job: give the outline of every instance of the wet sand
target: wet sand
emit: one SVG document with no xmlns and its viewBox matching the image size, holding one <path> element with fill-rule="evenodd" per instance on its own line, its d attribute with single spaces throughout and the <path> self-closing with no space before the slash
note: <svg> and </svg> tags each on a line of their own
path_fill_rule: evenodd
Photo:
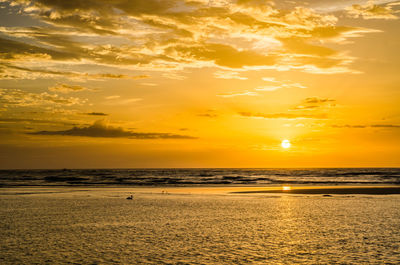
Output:
<svg viewBox="0 0 400 265">
<path fill-rule="evenodd" d="M 263 193 L 298 194 L 325 194 L 329 195 L 334 194 L 347 194 L 345 195 L 354 194 L 381 195 L 400 194 L 400 186 L 337 186 L 315 187 L 291 187 L 288 186 L 277 189 L 251 190 L 245 191 L 236 191 L 231 193 L 247 193 L 245 194 L 254 193 Z"/>
</svg>

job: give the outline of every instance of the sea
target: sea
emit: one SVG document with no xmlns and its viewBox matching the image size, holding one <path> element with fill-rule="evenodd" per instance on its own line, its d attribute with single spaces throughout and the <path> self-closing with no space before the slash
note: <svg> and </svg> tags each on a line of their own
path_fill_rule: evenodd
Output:
<svg viewBox="0 0 400 265">
<path fill-rule="evenodd" d="M 141 186 L 182 186 L 201 185 L 205 186 L 210 185 L 262 185 L 285 184 L 325 184 L 332 185 L 355 184 L 400 184 L 400 168 L 336 168 L 314 169 L 211 169 L 72 169 L 50 170 L 0 170 L 0 187 L 19 186 L 50 186 L 54 185 L 73 186 L 112 186 L 116 185 Z"/>
<path fill-rule="evenodd" d="M 400 195 L 378 195 L 352 194 L 328 196 L 307 194 L 243 194 L 216 192 L 206 193 L 192 192 L 197 189 L 215 189 L 220 190 L 224 187 L 242 187 L 288 185 L 400 185 L 400 169 L 361 169 L 122 169 L 4 170 L 0 172 L 0 264 L 400 264 Z M 133 193 L 133 200 L 125 199 Z M 174 190 L 187 191 L 178 193 Z"/>
</svg>

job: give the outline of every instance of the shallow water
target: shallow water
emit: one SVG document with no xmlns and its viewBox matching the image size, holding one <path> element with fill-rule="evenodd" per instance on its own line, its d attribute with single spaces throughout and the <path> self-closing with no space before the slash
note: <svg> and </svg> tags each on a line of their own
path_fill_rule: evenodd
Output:
<svg viewBox="0 0 400 265">
<path fill-rule="evenodd" d="M 0 264 L 60 264 L 64 263 L 91 264 L 129 263 L 134 264 L 329 264 L 400 264 L 400 195 L 374 196 L 336 196 L 332 197 L 287 195 L 278 196 L 222 195 L 170 195 L 138 193 L 130 202 L 122 193 L 90 191 L 58 194 L 8 195 L 0 196 L 0 216 L 2 220 L 0 227 Z"/>
</svg>

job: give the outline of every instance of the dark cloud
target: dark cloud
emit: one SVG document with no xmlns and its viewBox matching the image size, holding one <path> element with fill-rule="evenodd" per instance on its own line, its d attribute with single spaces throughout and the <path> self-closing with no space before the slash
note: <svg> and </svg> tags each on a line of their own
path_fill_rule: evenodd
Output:
<svg viewBox="0 0 400 265">
<path fill-rule="evenodd" d="M 200 113 L 196 114 L 196 116 L 200 117 L 211 118 L 215 118 L 219 116 L 214 109 L 210 109 L 206 110 Z"/>
<path fill-rule="evenodd" d="M 80 0 L 71 0 L 67 1 L 59 0 L 37 0 L 33 1 L 26 1 L 41 7 L 48 7 L 56 10 L 69 12 L 73 12 L 77 10 L 84 11 L 97 11 L 99 15 L 104 15 L 108 13 L 117 13 L 117 8 L 125 13 L 133 15 L 148 14 L 159 14 L 174 13 L 172 8 L 176 7 L 178 3 L 183 3 L 183 1 L 173 0 L 164 1 L 154 0 L 120 0 L 116 1 L 104 0 L 88 0 L 84 1 Z"/>
<path fill-rule="evenodd" d="M 280 113 L 266 114 L 262 113 L 242 112 L 238 112 L 241 116 L 258 118 L 273 119 L 326 119 L 328 115 L 324 114 L 300 114 L 284 113 Z"/>
<path fill-rule="evenodd" d="M 45 120 L 26 118 L 0 118 L 0 124 L 1 122 L 6 123 L 25 123 L 44 124 L 65 125 L 75 126 L 75 123 L 60 121 L 49 120 Z"/>
<path fill-rule="evenodd" d="M 200 113 L 202 114 L 198 114 L 196 115 L 200 117 L 213 118 L 218 117 L 218 115 L 217 114 L 205 113 Z"/>
<path fill-rule="evenodd" d="M 400 128 L 400 125 L 394 124 L 381 124 L 363 125 L 352 125 L 347 124 L 343 125 L 332 125 L 333 128 L 395 128 Z"/>
<path fill-rule="evenodd" d="M 375 125 L 371 125 L 371 127 L 376 128 L 400 128 L 400 125 L 392 124 L 373 124 Z"/>
<path fill-rule="evenodd" d="M 333 128 L 366 128 L 369 126 L 363 125 L 350 125 L 346 124 L 344 125 L 332 125 Z"/>
<path fill-rule="evenodd" d="M 273 5 L 273 2 L 269 0 L 237 0 L 237 4 L 239 5 L 250 6 L 269 6 Z"/>
<path fill-rule="evenodd" d="M 102 73 L 94 74 L 75 72 L 52 70 L 38 68 L 32 69 L 34 68 L 22 67 L 18 66 L 5 62 L 0 62 L 0 73 L 2 69 L 11 69 L 23 72 L 30 73 L 30 79 L 33 79 L 35 77 L 31 74 L 36 74 L 36 77 L 58 76 L 62 76 L 74 78 L 102 79 L 130 79 L 135 80 L 149 78 L 149 75 L 136 75 L 136 76 L 120 74 Z M 18 78 L 22 77 L 14 72 L 10 77 Z M 1 77 L 7 77 L 0 74 L 0 78 Z"/>
<path fill-rule="evenodd" d="M 1 38 L 0 36 L 0 48 L 1 46 L 0 55 L 0 59 L 5 59 L 10 60 L 18 58 L 21 58 L 21 56 L 44 55 L 48 55 L 55 60 L 69 60 L 74 59 L 72 60 L 80 59 L 80 56 L 69 51 L 58 51 L 51 49 L 41 47 L 22 42 L 9 39 Z"/>
<path fill-rule="evenodd" d="M 138 75 L 134 76 L 119 74 L 112 74 L 108 73 L 98 74 L 90 74 L 86 73 L 82 75 L 91 78 L 101 78 L 118 79 L 131 79 L 135 80 L 140 79 L 145 79 L 151 77 L 148 75 Z"/>
<path fill-rule="evenodd" d="M 96 116 L 108 116 L 108 114 L 100 112 L 91 112 L 89 113 L 85 113 L 85 115 Z"/>
<path fill-rule="evenodd" d="M 49 24 L 72 27 L 84 32 L 92 32 L 98 34 L 112 35 L 117 34 L 117 30 L 121 27 L 121 16 L 130 16 L 137 17 L 145 15 L 166 16 L 177 15 L 181 12 L 184 13 L 185 11 L 179 11 L 173 8 L 188 6 L 185 1 L 179 0 L 170 0 L 166 1 L 152 0 L 120 0 L 116 1 L 102 0 L 87 0 L 83 1 L 79 0 L 57 1 L 47 0 L 28 0 L 24 1 L 13 1 L 25 7 L 29 6 L 31 9 L 29 13 L 34 16 L 39 18 Z"/>
<path fill-rule="evenodd" d="M 323 108 L 328 108 L 336 106 L 334 102 L 337 100 L 327 98 L 309 97 L 302 101 L 302 104 L 295 107 L 290 110 L 294 110 L 297 111 L 306 110 L 310 110 L 308 111 L 317 110 Z"/>
<path fill-rule="evenodd" d="M 14 61 L 19 62 L 36 57 L 43 59 L 49 57 L 53 60 L 64 61 L 78 61 L 87 60 L 96 63 L 101 63 L 111 65 L 145 65 L 157 60 L 172 61 L 174 60 L 164 55 L 150 54 L 146 54 L 139 51 L 139 47 L 134 45 L 117 45 L 115 44 L 101 45 L 76 41 L 71 39 L 74 37 L 64 32 L 52 32 L 48 33 L 46 29 L 36 27 L 32 27 L 27 30 L 17 28 L 15 31 L 9 30 L 5 32 L 8 36 L 14 37 L 18 37 L 18 40 L 13 40 L 0 37 L 0 47 L 3 47 L 0 51 L 0 58 L 7 62 Z M 94 46 L 89 48 L 87 46 Z"/>
<path fill-rule="evenodd" d="M 83 16 L 76 14 L 72 13 L 57 17 L 51 17 L 52 13 L 48 11 L 40 12 L 39 14 L 43 20 L 51 24 L 68 26 L 72 27 L 77 28 L 84 32 L 92 32 L 101 35 L 113 35 L 118 34 L 114 31 L 118 26 L 118 22 L 110 16 L 102 17 L 87 16 Z"/>
<path fill-rule="evenodd" d="M 304 101 L 305 103 L 310 104 L 318 104 L 322 103 L 335 102 L 335 100 L 333 99 L 323 98 L 313 97 L 309 97 L 311 98 L 306 98 Z"/>
<path fill-rule="evenodd" d="M 238 12 L 231 14 L 227 13 L 226 16 L 233 21 L 238 24 L 241 25 L 251 26 L 252 28 L 263 29 L 273 28 L 280 29 L 284 28 L 284 25 L 283 25 L 279 23 L 269 22 L 265 22 L 258 20 L 255 18 L 249 15 Z"/>
<path fill-rule="evenodd" d="M 28 134 L 39 135 L 48 135 L 71 136 L 93 137 L 116 138 L 144 139 L 196 139 L 196 137 L 189 136 L 185 135 L 172 134 L 168 133 L 144 133 L 128 131 L 118 127 L 107 126 L 101 121 L 97 121 L 92 125 L 85 127 L 73 127 L 72 129 L 60 131 L 41 131 L 30 133 Z"/>
<path fill-rule="evenodd" d="M 50 91 L 66 93 L 70 92 L 74 92 L 86 90 L 88 88 L 78 85 L 60 84 L 55 85 L 57 86 L 49 87 L 49 89 Z"/>
</svg>

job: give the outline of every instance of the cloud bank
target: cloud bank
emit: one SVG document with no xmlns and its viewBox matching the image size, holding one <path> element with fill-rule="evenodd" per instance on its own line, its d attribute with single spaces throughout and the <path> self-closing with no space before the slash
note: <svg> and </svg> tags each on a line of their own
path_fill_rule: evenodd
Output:
<svg viewBox="0 0 400 265">
<path fill-rule="evenodd" d="M 70 78 L 145 78 L 149 76 L 142 71 L 161 71 L 166 73 L 172 70 L 179 71 L 186 68 L 216 67 L 228 72 L 216 72 L 216 78 L 245 79 L 236 74 L 235 70 L 265 69 L 286 70 L 294 69 L 317 74 L 348 73 L 358 73 L 348 66 L 356 59 L 325 45 L 331 43 L 342 43 L 351 38 L 378 31 L 369 29 L 338 25 L 338 18 L 332 14 L 320 13 L 310 8 L 298 6 L 288 10 L 280 9 L 268 1 L 229 1 L 171 0 L 167 1 L 151 0 L 86 0 L 53 1 L 43 0 L 9 0 L 0 2 L 1 7 L 18 16 L 28 16 L 38 23 L 34 26 L 26 26 L 0 27 L 0 47 L 0 78 L 9 78 L 18 79 L 63 76 Z M 384 7 L 354 6 L 348 12 L 354 15 L 368 17 L 365 12 L 390 18 L 391 6 Z M 106 66 L 114 71 L 106 73 L 82 73 L 64 70 L 64 64 L 79 66 L 81 64 L 87 65 Z M 120 73 L 120 69 L 136 71 L 140 74 L 131 77 Z"/>
<path fill-rule="evenodd" d="M 156 133 L 152 132 L 148 133 L 135 132 L 122 129 L 124 128 L 108 126 L 103 123 L 103 121 L 96 121 L 94 124 L 86 127 L 74 127 L 71 129 L 59 131 L 41 131 L 29 133 L 29 134 L 36 135 L 72 136 L 91 137 L 114 138 L 144 139 L 196 139 L 196 137 L 189 136 L 185 135 L 172 134 L 168 133 Z"/>
</svg>

